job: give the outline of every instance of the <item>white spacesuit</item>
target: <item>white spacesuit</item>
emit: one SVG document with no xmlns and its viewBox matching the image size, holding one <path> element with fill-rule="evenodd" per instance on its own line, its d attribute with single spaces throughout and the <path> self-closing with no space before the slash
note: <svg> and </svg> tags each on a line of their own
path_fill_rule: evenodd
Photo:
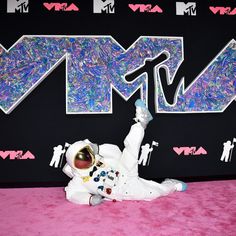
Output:
<svg viewBox="0 0 236 236">
<path fill-rule="evenodd" d="M 138 176 L 138 160 L 140 147 L 144 136 L 144 130 L 151 119 L 152 121 L 152 116 L 142 101 L 140 99 L 135 102 L 136 108 L 136 118 L 134 119 L 136 122 L 131 128 L 124 141 L 125 149 L 121 152 L 118 146 L 110 144 L 104 144 L 99 146 L 90 142 L 89 140 L 79 141 L 74 143 L 67 149 L 66 154 L 67 163 L 62 170 L 72 179 L 65 189 L 66 193 L 66 198 L 73 203 L 95 205 L 100 204 L 104 199 L 107 200 L 119 201 L 124 200 L 151 200 L 161 196 L 167 195 L 175 191 L 185 191 L 187 187 L 186 184 L 178 180 L 168 179 L 160 184 L 156 182 L 143 179 Z"/>
</svg>

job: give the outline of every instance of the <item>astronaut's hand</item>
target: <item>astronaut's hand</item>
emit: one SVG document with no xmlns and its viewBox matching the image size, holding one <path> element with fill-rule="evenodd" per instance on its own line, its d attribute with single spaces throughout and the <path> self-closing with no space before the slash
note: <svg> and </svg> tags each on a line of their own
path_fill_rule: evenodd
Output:
<svg viewBox="0 0 236 236">
<path fill-rule="evenodd" d="M 92 207 L 93 206 L 101 204 L 103 201 L 103 197 L 100 195 L 92 195 L 90 198 L 89 203 Z"/>
</svg>

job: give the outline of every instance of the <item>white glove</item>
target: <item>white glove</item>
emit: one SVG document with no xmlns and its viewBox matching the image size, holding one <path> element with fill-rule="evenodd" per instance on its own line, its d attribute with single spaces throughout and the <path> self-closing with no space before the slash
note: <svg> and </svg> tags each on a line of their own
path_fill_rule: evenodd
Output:
<svg viewBox="0 0 236 236">
<path fill-rule="evenodd" d="M 89 203 L 92 207 L 93 206 L 101 204 L 103 201 L 103 197 L 100 195 L 92 195 L 90 198 Z"/>
</svg>

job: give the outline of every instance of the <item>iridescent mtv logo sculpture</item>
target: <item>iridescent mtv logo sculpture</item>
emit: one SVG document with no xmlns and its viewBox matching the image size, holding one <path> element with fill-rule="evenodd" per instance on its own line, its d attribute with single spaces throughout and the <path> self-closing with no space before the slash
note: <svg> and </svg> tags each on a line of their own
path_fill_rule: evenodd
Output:
<svg viewBox="0 0 236 236">
<path fill-rule="evenodd" d="M 165 54 L 165 59 L 153 65 L 155 88 L 155 110 L 159 113 L 223 112 L 236 97 L 236 44 L 235 40 L 231 40 L 189 86 L 185 89 L 184 78 L 181 79 L 175 93 L 173 104 L 168 103 L 165 97 L 159 71 L 165 69 L 167 84 L 171 85 L 180 66 L 184 59 L 183 50 L 183 37 L 160 37 L 142 36 L 131 45 L 128 49 L 124 49 L 112 36 L 22 36 L 8 51 L 0 45 L 0 108 L 8 115 L 39 83 L 63 61 L 66 60 L 66 113 L 73 114 L 112 113 L 112 91 L 117 92 L 123 99 L 128 100 L 136 91 L 140 89 L 140 96 L 148 105 L 148 73 L 144 71 L 131 81 L 126 80 L 127 76 L 145 67 L 146 61 L 153 61 L 161 55 Z"/>
</svg>

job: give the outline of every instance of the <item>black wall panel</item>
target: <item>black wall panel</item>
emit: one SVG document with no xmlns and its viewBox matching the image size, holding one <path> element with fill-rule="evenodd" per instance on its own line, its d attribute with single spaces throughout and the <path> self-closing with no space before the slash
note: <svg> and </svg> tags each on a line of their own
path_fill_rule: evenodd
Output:
<svg viewBox="0 0 236 236">
<path fill-rule="evenodd" d="M 123 48 L 128 48 L 139 36 L 166 36 L 183 37 L 184 45 L 184 60 L 178 71 L 179 77 L 184 76 L 187 87 L 222 49 L 235 37 L 236 9 L 235 1 L 190 1 L 196 3 L 196 16 L 186 14 L 182 16 L 176 14 L 176 1 L 169 0 L 161 1 L 131 0 L 127 2 L 115 0 L 115 13 L 93 13 L 93 0 L 81 1 L 54 1 L 63 3 L 74 4 L 79 7 L 79 11 L 48 11 L 43 5 L 44 1 L 37 1 L 29 0 L 29 13 L 7 13 L 7 0 L 0 2 L 0 44 L 6 49 L 10 48 L 22 35 L 111 35 Z M 22 150 L 25 154 L 28 150 L 34 155 L 35 159 L 13 159 L 0 157 L 0 184 L 25 183 L 55 183 L 68 181 L 66 177 L 61 170 L 50 167 L 49 163 L 53 154 L 53 147 L 66 142 L 70 143 L 87 138 L 96 143 L 111 143 L 116 144 L 122 149 L 123 141 L 133 121 L 135 111 L 134 102 L 140 95 L 138 90 L 127 102 L 113 90 L 113 114 L 82 114 L 72 115 L 66 114 L 66 96 L 65 91 L 66 65 L 65 60 L 46 77 L 44 81 L 21 102 L 10 114 L 0 113 L 0 150 L 2 154 L 7 151 Z M 223 150 L 223 144 L 236 138 L 236 126 L 235 122 L 236 108 L 234 100 L 224 112 L 217 113 L 177 114 L 160 114 L 154 112 L 154 84 L 149 82 L 149 109 L 153 113 L 154 119 L 147 128 L 143 144 L 150 143 L 154 140 L 159 142 L 159 146 L 154 148 L 149 166 L 140 166 L 140 175 L 146 178 L 152 179 L 168 177 L 177 177 L 193 178 L 221 176 L 222 178 L 236 175 L 236 148 L 230 149 L 231 161 L 225 162 L 220 160 Z M 158 5 L 164 13 L 134 12 L 129 8 L 127 4 L 147 4 Z M 173 149 L 175 147 L 196 147 L 196 151 L 201 147 L 208 153 L 198 155 L 182 153 L 178 155 Z M 208 8 L 212 6 L 230 7 L 229 12 L 215 14 Z M 177 86 L 166 86 L 165 90 L 167 98 L 172 99 Z M 234 87 L 236 92 L 236 66 L 235 58 L 233 58 Z M 4 70 L 3 63 L 0 56 L 0 70 Z M 152 68 L 148 68 L 148 73 L 153 73 Z"/>
</svg>

